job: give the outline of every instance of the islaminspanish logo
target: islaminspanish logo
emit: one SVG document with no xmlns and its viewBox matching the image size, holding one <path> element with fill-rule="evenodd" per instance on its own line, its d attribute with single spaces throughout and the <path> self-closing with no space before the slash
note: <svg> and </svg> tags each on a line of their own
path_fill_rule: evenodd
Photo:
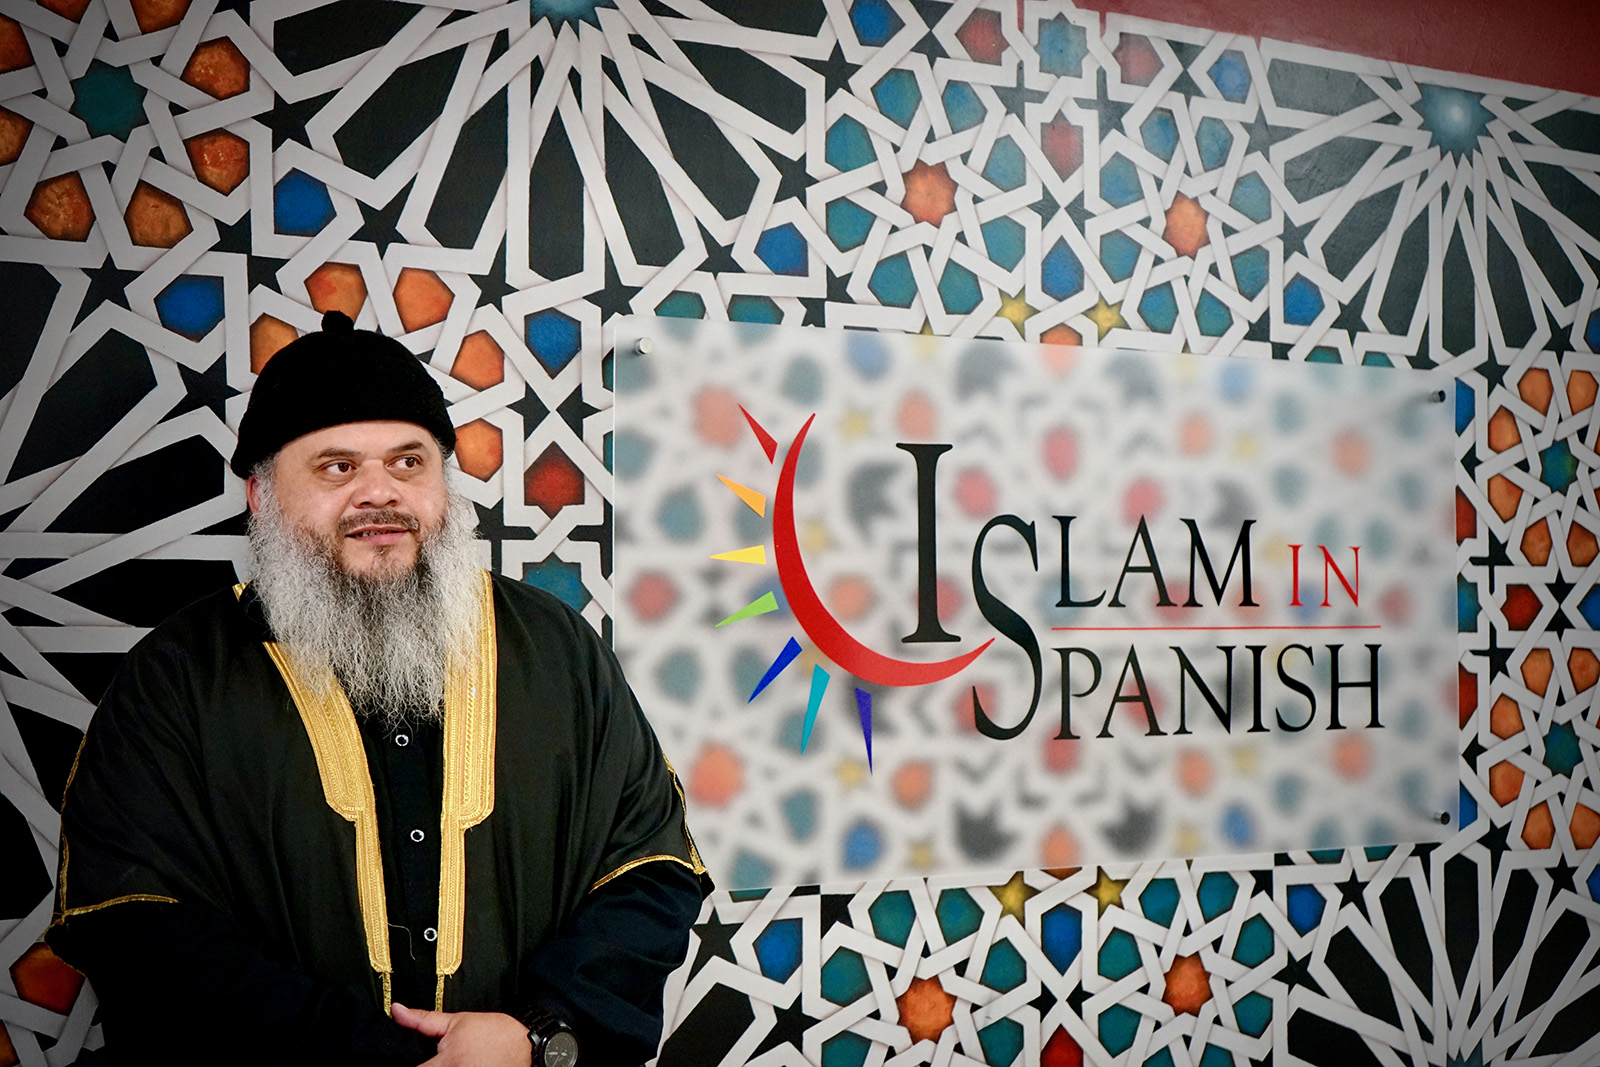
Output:
<svg viewBox="0 0 1600 1067">
<path fill-rule="evenodd" d="M 1187 593 L 1170 585 L 1145 516 L 1139 516 L 1114 586 L 1091 594 L 1073 590 L 1071 552 L 1073 515 L 1051 515 L 1059 533 L 1059 609 L 1127 609 L 1142 578 L 1152 583 L 1155 610 L 1169 612 L 1175 621 L 1151 625 L 1056 625 L 1049 632 L 1130 635 L 1096 738 L 1111 738 L 1114 715 L 1122 707 L 1143 715 L 1146 737 L 1164 737 L 1134 635 L 1165 635 L 1167 646 L 1180 705 L 1174 736 L 1189 735 L 1190 688 L 1228 734 L 1234 733 L 1235 677 L 1248 686 L 1253 701 L 1243 733 L 1300 732 L 1316 723 L 1320 707 L 1326 709 L 1325 730 L 1347 730 L 1340 699 L 1353 689 L 1366 692 L 1369 716 L 1364 728 L 1381 729 L 1380 643 L 1365 643 L 1366 676 L 1353 678 L 1343 662 L 1344 642 L 1324 644 L 1328 679 L 1321 702 L 1309 672 L 1317 666 L 1318 650 L 1304 642 L 1215 644 L 1213 657 L 1222 663 L 1225 682 L 1217 686 L 1195 662 L 1202 654 L 1190 643 L 1196 634 L 1223 632 L 1378 631 L 1377 622 L 1204 624 L 1177 617 L 1179 612 L 1223 607 L 1229 586 L 1238 585 L 1240 608 L 1257 608 L 1251 533 L 1257 519 L 1243 518 L 1223 565 L 1217 564 L 1197 518 L 1179 519 L 1187 533 Z M 920 662 L 878 652 L 850 633 L 823 601 L 802 556 L 794 500 L 799 460 L 816 417 L 813 412 L 797 432 L 785 454 L 771 502 L 771 531 L 776 574 L 796 624 L 820 655 L 861 682 L 888 688 L 929 686 L 959 674 L 991 647 L 994 636 L 960 655 Z M 985 708 L 978 686 L 970 687 L 974 726 L 981 735 L 1001 741 L 1017 737 L 1034 719 L 1041 702 L 1045 658 L 1036 627 L 992 589 L 983 566 L 986 542 L 996 531 L 1008 530 L 1025 545 L 1036 571 L 1040 560 L 1038 523 L 1007 512 L 989 517 L 972 543 L 971 592 L 983 620 L 1026 655 L 1032 674 L 1032 697 L 1025 715 L 1005 726 Z M 939 458 L 954 448 L 951 443 L 896 443 L 915 463 L 917 531 L 917 627 L 901 640 L 906 644 L 960 642 L 938 619 L 938 521 L 936 481 Z M 1061 669 L 1059 740 L 1079 740 L 1072 723 L 1073 703 L 1099 691 L 1108 674 L 1104 657 L 1093 646 L 1052 645 Z M 1360 607 L 1360 545 L 1348 546 L 1349 562 L 1343 566 L 1326 545 L 1316 545 L 1322 567 L 1321 608 L 1331 608 L 1336 584 L 1353 607 Z M 800 746 L 804 753 L 832 674 L 818 662 L 814 666 Z M 751 692 L 748 703 L 760 696 L 803 652 L 799 640 L 792 635 Z M 1291 570 L 1287 608 L 1303 609 L 1302 543 L 1284 544 Z M 1265 714 L 1262 695 L 1272 680 L 1305 702 L 1303 719 L 1279 706 Z M 781 610 L 775 590 L 769 590 L 716 624 L 721 626 Z M 870 769 L 872 761 L 872 693 L 856 685 L 854 692 Z M 767 516 L 768 497 L 719 473 L 718 480 L 761 517 Z M 770 464 L 777 463 L 777 440 L 742 404 L 739 409 Z M 757 545 L 714 554 L 717 561 L 766 565 L 765 546 Z"/>
</svg>

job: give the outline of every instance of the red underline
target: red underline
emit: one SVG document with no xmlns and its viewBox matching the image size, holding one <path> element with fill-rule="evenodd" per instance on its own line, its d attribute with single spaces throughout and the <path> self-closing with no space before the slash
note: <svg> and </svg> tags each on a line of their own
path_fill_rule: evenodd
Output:
<svg viewBox="0 0 1600 1067">
<path fill-rule="evenodd" d="M 1369 630 L 1381 629 L 1381 624 L 1357 624 L 1353 625 L 1258 625 L 1220 626 L 1144 626 L 1104 627 L 1086 626 L 1082 627 L 1066 626 L 1051 627 L 1055 631 L 1125 632 L 1202 631 L 1314 631 Z"/>
</svg>

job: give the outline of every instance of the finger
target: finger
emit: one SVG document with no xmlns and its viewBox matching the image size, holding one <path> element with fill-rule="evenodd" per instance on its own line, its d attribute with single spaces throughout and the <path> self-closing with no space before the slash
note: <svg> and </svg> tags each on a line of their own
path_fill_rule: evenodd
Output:
<svg viewBox="0 0 1600 1067">
<path fill-rule="evenodd" d="M 448 1018 L 447 1013 L 429 1010 L 413 1009 L 397 1002 L 392 1005 L 394 1021 L 407 1028 L 412 1029 L 426 1036 L 437 1038 L 444 1035 L 448 1028 Z"/>
</svg>

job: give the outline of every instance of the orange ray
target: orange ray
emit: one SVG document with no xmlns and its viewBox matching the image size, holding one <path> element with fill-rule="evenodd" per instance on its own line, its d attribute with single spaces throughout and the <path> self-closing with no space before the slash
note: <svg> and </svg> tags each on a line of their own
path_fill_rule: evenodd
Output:
<svg viewBox="0 0 1600 1067">
<path fill-rule="evenodd" d="M 760 516 L 765 517 L 766 497 L 762 494 L 719 474 L 716 476 L 748 506 Z"/>
</svg>

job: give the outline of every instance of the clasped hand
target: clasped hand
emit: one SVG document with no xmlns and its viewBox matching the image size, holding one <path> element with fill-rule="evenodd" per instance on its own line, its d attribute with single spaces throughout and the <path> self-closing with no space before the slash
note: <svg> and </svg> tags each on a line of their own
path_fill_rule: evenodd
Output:
<svg viewBox="0 0 1600 1067">
<path fill-rule="evenodd" d="M 414 1009 L 394 1002 L 392 1015 L 395 1022 L 438 1041 L 436 1056 L 420 1067 L 531 1067 L 532 1050 L 527 1028 L 513 1017 L 500 1013 L 470 1012 L 448 1012 Z"/>
</svg>

